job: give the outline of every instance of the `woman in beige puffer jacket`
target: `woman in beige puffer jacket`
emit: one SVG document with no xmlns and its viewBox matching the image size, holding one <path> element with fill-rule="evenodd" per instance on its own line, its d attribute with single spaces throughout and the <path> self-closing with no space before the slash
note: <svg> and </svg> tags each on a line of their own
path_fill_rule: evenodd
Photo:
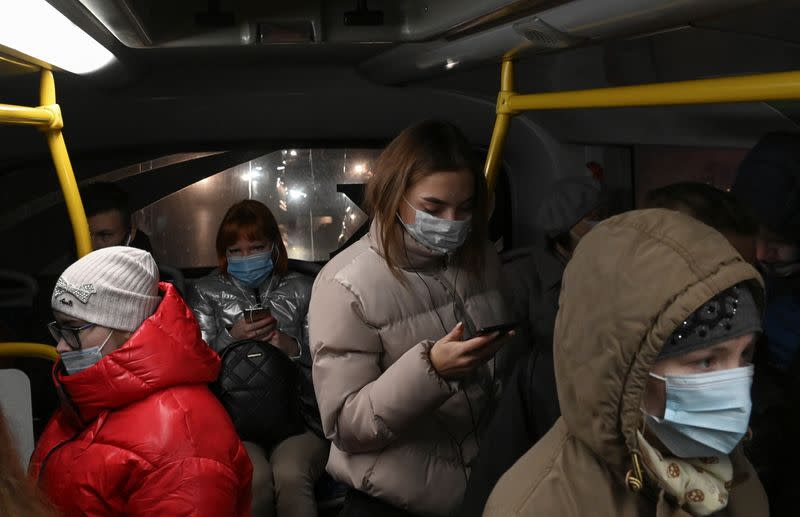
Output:
<svg viewBox="0 0 800 517">
<path fill-rule="evenodd" d="M 463 496 L 470 465 L 478 450 L 477 431 L 489 419 L 487 409 L 495 394 L 491 359 L 503 340 L 496 334 L 469 338 L 482 328 L 507 322 L 507 314 L 497 286 L 498 260 L 486 237 L 487 199 L 485 181 L 468 142 L 455 127 L 439 122 L 426 122 L 402 132 L 380 156 L 366 194 L 373 218 L 369 234 L 328 263 L 315 280 L 309 312 L 310 347 L 313 358 L 313 377 L 325 432 L 332 444 L 327 471 L 351 487 L 342 516 L 417 515 L 452 516 Z"/>
</svg>

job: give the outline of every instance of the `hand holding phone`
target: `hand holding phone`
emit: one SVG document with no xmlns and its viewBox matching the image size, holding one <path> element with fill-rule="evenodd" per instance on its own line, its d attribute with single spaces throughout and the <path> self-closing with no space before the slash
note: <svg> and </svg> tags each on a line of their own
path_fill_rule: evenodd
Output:
<svg viewBox="0 0 800 517">
<path fill-rule="evenodd" d="M 474 370 L 487 361 L 504 345 L 505 341 L 502 337 L 493 335 L 497 331 L 489 327 L 480 330 L 488 333 L 484 335 L 478 335 L 463 341 L 464 325 L 460 322 L 454 329 L 431 347 L 429 354 L 431 364 L 439 375 L 445 379 L 459 379 L 471 374 Z M 513 332 L 513 328 L 517 324 L 511 324 L 509 329 L 505 333 Z"/>
<path fill-rule="evenodd" d="M 276 321 L 271 315 L 270 308 L 258 307 L 253 307 L 242 310 L 241 316 L 228 331 L 233 338 L 237 340 L 248 339 L 254 339 L 266 341 L 270 339 L 276 329 Z"/>
</svg>

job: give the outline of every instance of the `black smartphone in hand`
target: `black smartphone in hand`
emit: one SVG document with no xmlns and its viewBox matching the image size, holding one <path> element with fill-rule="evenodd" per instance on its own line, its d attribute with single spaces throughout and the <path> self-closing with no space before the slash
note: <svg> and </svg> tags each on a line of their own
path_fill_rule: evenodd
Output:
<svg viewBox="0 0 800 517">
<path fill-rule="evenodd" d="M 498 337 L 503 336 L 507 334 L 514 329 L 519 325 L 517 322 L 510 323 L 490 326 L 479 329 L 476 333 L 477 336 L 482 336 L 489 335 L 495 333 L 499 333 Z"/>
<path fill-rule="evenodd" d="M 272 313 L 268 307 L 252 307 L 243 310 L 243 317 L 247 323 L 252 323 L 259 320 L 269 317 Z"/>
</svg>

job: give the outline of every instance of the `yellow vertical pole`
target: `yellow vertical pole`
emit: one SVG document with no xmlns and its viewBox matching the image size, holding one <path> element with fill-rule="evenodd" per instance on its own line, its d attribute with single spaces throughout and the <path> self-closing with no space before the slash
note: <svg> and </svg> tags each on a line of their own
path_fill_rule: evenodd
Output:
<svg viewBox="0 0 800 517">
<path fill-rule="evenodd" d="M 71 223 L 79 257 L 86 255 L 92 251 L 88 223 L 62 132 L 63 123 L 60 108 L 56 102 L 56 96 L 54 78 L 51 70 L 42 70 L 40 89 L 40 103 L 42 108 L 46 108 L 54 113 L 54 121 L 44 130 L 64 197 Z"/>
<path fill-rule="evenodd" d="M 505 105 L 509 97 L 514 94 L 514 61 L 510 58 L 504 58 L 501 67 L 501 86 L 500 93 L 498 97 L 498 105 L 495 123 L 489 147 L 484 171 L 490 196 L 493 194 L 502 159 L 503 151 L 508 131 L 513 114 L 504 109 L 501 109 L 501 105 Z"/>
</svg>

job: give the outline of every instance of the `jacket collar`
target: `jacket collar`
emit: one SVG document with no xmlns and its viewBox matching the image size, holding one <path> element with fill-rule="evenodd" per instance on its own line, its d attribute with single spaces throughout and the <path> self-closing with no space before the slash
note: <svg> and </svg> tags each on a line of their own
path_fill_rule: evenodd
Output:
<svg viewBox="0 0 800 517">
<path fill-rule="evenodd" d="M 62 391 L 83 423 L 92 422 L 101 412 L 126 406 L 143 399 L 158 391 L 180 385 L 209 383 L 216 379 L 220 366 L 219 356 L 202 340 L 199 327 L 191 311 L 171 284 L 161 282 L 160 288 L 163 298 L 155 313 L 147 318 L 123 346 L 102 358 L 98 363 L 79 373 L 67 375 L 63 369 L 60 360 L 54 365 L 53 376 L 57 390 Z"/>
<path fill-rule="evenodd" d="M 428 248 L 414 239 L 403 229 L 401 234 L 404 241 L 404 249 L 405 253 L 399 257 L 394 257 L 396 264 L 402 269 L 410 271 L 426 271 L 440 268 L 447 265 L 450 255 L 439 252 Z M 379 223 L 373 219 L 368 235 L 369 244 L 372 249 L 381 256 L 385 258 L 385 254 L 381 240 Z"/>
</svg>

